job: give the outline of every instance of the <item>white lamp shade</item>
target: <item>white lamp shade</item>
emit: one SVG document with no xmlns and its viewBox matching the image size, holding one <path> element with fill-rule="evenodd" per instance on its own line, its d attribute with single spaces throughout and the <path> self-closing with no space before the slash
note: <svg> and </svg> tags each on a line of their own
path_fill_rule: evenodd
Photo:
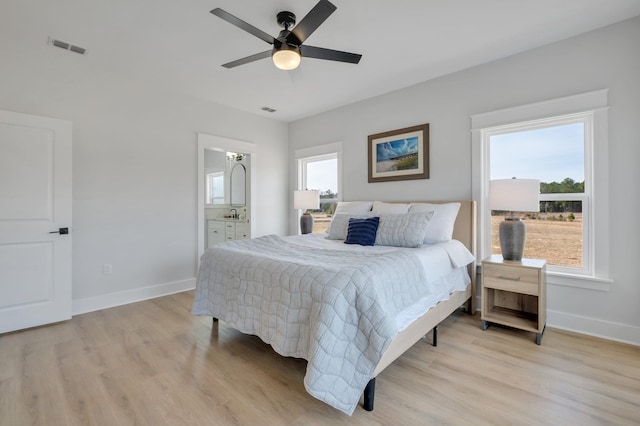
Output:
<svg viewBox="0 0 640 426">
<path fill-rule="evenodd" d="M 311 209 L 319 209 L 319 190 L 299 190 L 294 192 L 294 209 L 304 209 L 302 210 Z"/>
<path fill-rule="evenodd" d="M 489 205 L 491 210 L 499 210 L 517 212 L 539 212 L 539 203 L 540 181 L 533 179 L 500 179 L 490 181 Z"/>
</svg>

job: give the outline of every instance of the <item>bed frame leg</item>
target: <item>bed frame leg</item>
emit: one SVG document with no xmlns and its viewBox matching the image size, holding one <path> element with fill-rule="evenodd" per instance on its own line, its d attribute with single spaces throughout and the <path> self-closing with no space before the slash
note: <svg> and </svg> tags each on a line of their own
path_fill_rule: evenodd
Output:
<svg viewBox="0 0 640 426">
<path fill-rule="evenodd" d="M 364 402 L 363 406 L 366 411 L 373 411 L 374 406 L 375 386 L 375 378 L 372 378 L 368 383 L 365 388 L 364 393 Z"/>
<path fill-rule="evenodd" d="M 437 342 L 438 332 L 437 327 L 436 325 L 433 329 L 433 333 L 432 346 L 437 347 Z"/>
<path fill-rule="evenodd" d="M 471 298 L 469 298 L 469 299 L 465 304 L 465 311 L 470 315 L 474 315 L 473 308 L 473 303 Z"/>
</svg>

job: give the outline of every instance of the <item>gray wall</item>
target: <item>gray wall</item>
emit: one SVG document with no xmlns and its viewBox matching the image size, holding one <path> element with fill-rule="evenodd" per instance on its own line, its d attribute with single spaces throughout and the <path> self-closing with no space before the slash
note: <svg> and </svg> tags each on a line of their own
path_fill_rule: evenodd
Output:
<svg viewBox="0 0 640 426">
<path fill-rule="evenodd" d="M 637 162 L 640 157 L 640 51 L 640 17 L 543 47 L 432 80 L 404 89 L 291 123 L 289 129 L 290 157 L 294 150 L 339 141 L 343 143 L 343 200 L 367 200 L 470 199 L 472 195 L 470 115 L 477 114 L 601 89 L 609 87 L 609 139 L 611 223 L 611 261 L 613 283 L 606 292 L 550 284 L 548 294 L 549 324 L 640 344 L 640 318 L 637 307 L 640 297 L 640 287 L 634 265 L 640 255 L 640 224 L 634 217 L 640 206 L 640 192 L 629 183 L 640 181 Z M 367 184 L 367 135 L 418 124 L 430 122 L 431 178 L 424 180 Z M 290 194 L 295 186 L 295 175 L 290 173 Z M 294 233 L 296 221 L 291 218 L 288 232 Z"/>
<path fill-rule="evenodd" d="M 169 284 L 194 282 L 197 264 L 197 218 L 196 213 L 197 131 L 257 144 L 259 163 L 255 164 L 258 204 L 263 212 L 255 227 L 257 234 L 286 233 L 287 177 L 287 124 L 187 97 L 182 97 L 108 71 L 89 69 L 83 59 L 46 47 L 36 51 L 13 49 L 3 50 L 3 68 L 0 86 L 0 109 L 65 119 L 73 122 L 73 288 L 74 310 L 89 310 L 159 294 L 153 287 L 175 288 Z M 102 266 L 105 262 L 113 265 L 113 275 L 102 275 Z"/>
</svg>

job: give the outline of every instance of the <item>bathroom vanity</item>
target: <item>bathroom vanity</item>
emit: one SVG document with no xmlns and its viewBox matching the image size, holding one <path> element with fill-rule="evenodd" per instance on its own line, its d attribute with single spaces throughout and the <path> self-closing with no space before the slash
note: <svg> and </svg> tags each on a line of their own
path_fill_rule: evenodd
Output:
<svg viewBox="0 0 640 426">
<path fill-rule="evenodd" d="M 235 240 L 250 239 L 250 223 L 236 219 L 207 219 L 207 233 L 206 248 L 210 247 L 214 244 L 229 241 Z"/>
</svg>

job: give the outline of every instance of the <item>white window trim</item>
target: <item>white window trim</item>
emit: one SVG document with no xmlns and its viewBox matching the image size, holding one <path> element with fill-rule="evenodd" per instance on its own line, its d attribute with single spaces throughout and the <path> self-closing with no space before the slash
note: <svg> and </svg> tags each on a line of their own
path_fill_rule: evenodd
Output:
<svg viewBox="0 0 640 426">
<path fill-rule="evenodd" d="M 209 149 L 225 152 L 239 152 L 251 155 L 251 164 L 259 164 L 259 156 L 256 144 L 203 133 L 197 133 L 198 146 L 197 151 L 197 222 L 198 260 L 200 259 L 205 250 L 205 166 L 204 168 L 205 151 Z M 256 235 L 256 231 L 255 226 L 257 214 L 257 209 L 251 207 L 256 205 L 256 191 L 250 189 L 257 187 L 258 173 L 255 172 L 255 167 L 251 166 L 248 170 L 249 188 L 250 188 L 248 201 L 249 213 L 249 221 L 251 229 L 251 235 Z"/>
<path fill-rule="evenodd" d="M 547 281 L 551 284 L 608 291 L 612 282 L 610 275 L 609 201 L 608 190 L 609 181 L 608 164 L 608 88 L 597 91 L 471 116 L 472 148 L 472 194 L 478 205 L 478 227 L 477 250 L 481 259 L 490 255 L 490 249 L 485 237 L 490 221 L 488 206 L 488 185 L 482 184 L 488 181 L 489 167 L 489 155 L 487 147 L 483 140 L 492 128 L 501 127 L 505 128 L 514 123 L 553 121 L 555 117 L 591 112 L 593 119 L 591 129 L 593 133 L 590 139 L 594 141 L 592 149 L 585 148 L 585 161 L 591 165 L 590 170 L 594 173 L 589 180 L 592 184 L 591 192 L 592 196 L 588 208 L 591 215 L 590 226 L 586 231 L 591 236 L 589 251 L 591 270 L 588 274 L 577 274 L 561 272 L 549 272 Z M 512 127 L 517 129 L 517 123 Z"/>
<path fill-rule="evenodd" d="M 303 183 L 304 163 L 310 161 L 315 161 L 337 157 L 337 188 L 338 196 L 336 202 L 342 201 L 342 162 L 343 154 L 341 141 L 333 143 L 295 150 L 294 152 L 295 174 L 296 178 L 295 185 L 295 189 L 299 190 L 303 189 Z M 301 210 L 295 210 L 295 215 L 292 219 L 292 230 L 295 229 L 294 234 L 298 234 L 298 221 L 301 214 Z M 294 203 L 291 200 L 291 205 Z"/>
<path fill-rule="evenodd" d="M 304 162 L 319 161 L 325 159 L 330 159 L 337 155 L 337 167 L 338 179 L 337 181 L 338 201 L 341 201 L 342 193 L 342 142 L 337 142 L 335 143 L 327 144 L 313 147 L 295 150 L 294 155 L 294 159 L 296 163 L 296 190 L 307 189 L 302 187 L 304 180 Z"/>
<path fill-rule="evenodd" d="M 210 187 L 212 184 L 211 178 L 220 177 L 224 177 L 225 173 L 224 171 L 208 172 L 205 171 L 205 175 L 207 180 L 207 184 L 205 188 L 206 194 L 207 205 L 216 205 L 225 204 L 226 194 L 225 195 L 226 189 L 224 187 L 222 196 L 216 197 L 212 196 Z M 215 200 L 221 200 L 223 201 L 220 203 L 215 203 L 211 201 Z M 226 187 L 226 181 L 223 186 Z"/>
<path fill-rule="evenodd" d="M 310 163 L 337 158 L 337 152 L 332 152 L 332 153 L 313 156 L 311 157 L 306 157 L 298 159 L 298 189 L 318 189 L 316 188 L 303 188 L 304 184 L 306 181 L 306 164 Z"/>
<path fill-rule="evenodd" d="M 481 129 L 481 140 L 482 148 L 486 153 L 487 162 L 485 170 L 490 171 L 489 159 L 490 155 L 490 140 L 494 136 L 574 124 L 583 124 L 585 165 L 591 163 L 591 157 L 593 137 L 593 112 L 587 112 L 511 124 Z M 551 200 L 573 200 L 582 201 L 582 209 L 583 223 L 582 232 L 583 244 L 582 261 L 583 267 L 579 269 L 563 267 L 555 265 L 547 265 L 547 271 L 553 273 L 557 272 L 582 276 L 593 276 L 593 247 L 591 243 L 592 217 L 589 200 L 591 197 L 592 171 L 590 167 L 585 167 L 584 173 L 585 189 L 584 194 L 541 194 L 540 201 Z M 482 245 L 482 253 L 488 256 L 491 252 L 491 242 L 489 236 L 492 216 L 486 215 L 483 229 L 487 234 L 481 237 Z M 489 183 L 488 172 L 483 174 L 484 182 L 487 188 Z"/>
</svg>

